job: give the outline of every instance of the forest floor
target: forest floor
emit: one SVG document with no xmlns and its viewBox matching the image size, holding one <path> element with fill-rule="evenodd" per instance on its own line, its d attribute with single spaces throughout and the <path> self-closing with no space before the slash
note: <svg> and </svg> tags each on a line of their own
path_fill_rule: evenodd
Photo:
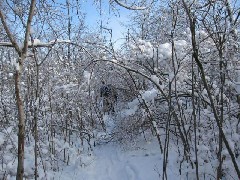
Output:
<svg viewBox="0 0 240 180">
<path fill-rule="evenodd" d="M 158 145 L 156 141 L 142 142 L 141 146 L 135 147 L 127 147 L 127 145 L 122 146 L 115 144 L 111 143 L 103 145 L 99 145 L 95 147 L 91 156 L 80 159 L 77 161 L 81 161 L 82 166 L 74 165 L 65 167 L 61 172 L 54 174 L 54 179 L 70 180 L 136 180 L 157 180 L 161 179 L 162 169 L 162 156 L 159 149 Z M 172 154 L 170 153 L 168 168 L 168 179 L 180 179 L 178 176 L 178 171 L 174 162 L 176 162 L 176 153 Z"/>
<path fill-rule="evenodd" d="M 159 145 L 156 138 L 150 136 L 147 140 L 142 137 L 133 141 L 127 141 L 122 144 L 110 142 L 97 145 L 93 149 L 88 156 L 84 155 L 79 157 L 75 162 L 68 166 L 64 166 L 64 168 L 58 172 L 52 174 L 49 176 L 54 175 L 49 179 L 70 180 L 157 180 L 162 179 L 163 156 L 160 151 Z M 177 153 L 176 146 L 169 148 L 169 156 L 168 169 L 167 171 L 169 180 L 174 180 L 181 179 L 178 175 L 179 173 L 176 162 L 178 157 L 177 158 Z M 104 119 L 106 124 L 107 132 L 111 133 L 114 126 L 114 122 L 111 117 L 105 116 Z"/>
</svg>

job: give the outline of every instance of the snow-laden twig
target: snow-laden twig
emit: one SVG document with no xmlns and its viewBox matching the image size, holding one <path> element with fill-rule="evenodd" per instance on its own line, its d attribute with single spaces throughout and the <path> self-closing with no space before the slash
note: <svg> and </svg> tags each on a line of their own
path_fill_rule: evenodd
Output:
<svg viewBox="0 0 240 180">
<path fill-rule="evenodd" d="M 71 41 L 67 40 L 63 40 L 59 39 L 53 40 L 49 42 L 42 42 L 38 39 L 34 39 L 33 43 L 30 41 L 28 41 L 28 45 L 27 43 L 28 48 L 39 47 L 50 47 L 58 43 L 71 43 Z M 0 46 L 11 47 L 15 47 L 12 42 L 0 42 Z"/>
<path fill-rule="evenodd" d="M 146 7 L 142 7 L 134 5 L 128 5 L 119 0 L 114 0 L 114 2 L 115 2 L 119 5 L 127 9 L 132 10 L 144 10 L 148 8 Z"/>
</svg>

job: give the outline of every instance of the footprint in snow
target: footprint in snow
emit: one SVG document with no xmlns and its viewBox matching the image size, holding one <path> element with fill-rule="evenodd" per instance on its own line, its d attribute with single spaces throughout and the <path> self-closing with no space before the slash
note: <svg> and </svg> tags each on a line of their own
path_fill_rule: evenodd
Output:
<svg viewBox="0 0 240 180">
<path fill-rule="evenodd" d="M 131 166 L 127 165 L 126 167 L 127 177 L 128 175 L 128 180 L 137 180 L 136 173 L 135 171 Z"/>
</svg>

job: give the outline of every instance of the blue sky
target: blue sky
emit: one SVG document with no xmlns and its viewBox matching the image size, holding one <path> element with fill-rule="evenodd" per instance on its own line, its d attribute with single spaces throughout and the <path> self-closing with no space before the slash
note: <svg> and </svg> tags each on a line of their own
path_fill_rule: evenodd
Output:
<svg viewBox="0 0 240 180">
<path fill-rule="evenodd" d="M 129 20 L 129 16 L 131 12 L 131 11 L 118 6 L 118 5 L 115 6 L 117 10 L 113 10 L 109 7 L 110 5 L 108 0 L 102 0 L 102 12 L 100 16 L 100 13 L 99 4 L 95 5 L 93 0 L 83 0 L 81 1 L 82 7 L 82 11 L 87 14 L 86 15 L 86 24 L 91 28 L 89 29 L 94 28 L 94 29 L 99 28 L 100 30 L 100 22 L 102 21 L 103 26 L 107 28 L 112 29 L 113 37 L 113 41 L 114 41 L 118 40 L 117 43 L 118 44 L 121 42 L 117 39 L 123 38 L 126 36 L 127 30 L 126 28 L 122 26 L 122 23 L 127 23 Z M 111 9 L 110 11 L 108 10 Z"/>
</svg>

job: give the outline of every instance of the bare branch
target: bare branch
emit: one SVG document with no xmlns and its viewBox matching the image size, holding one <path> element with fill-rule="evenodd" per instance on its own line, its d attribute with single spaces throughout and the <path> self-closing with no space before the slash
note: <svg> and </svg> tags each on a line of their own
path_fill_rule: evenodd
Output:
<svg viewBox="0 0 240 180">
<path fill-rule="evenodd" d="M 193 57 L 200 71 L 202 81 L 207 92 L 210 103 L 214 116 L 216 122 L 219 129 L 219 133 L 222 135 L 223 141 L 227 149 L 230 156 L 236 172 L 238 176 L 239 179 L 240 177 L 240 170 L 238 166 L 237 162 L 235 158 L 234 153 L 229 144 L 227 137 L 226 137 L 222 127 L 220 118 L 217 111 L 216 107 L 214 103 L 213 97 L 210 91 L 209 85 L 207 82 L 205 72 L 201 61 L 200 61 L 198 52 L 197 43 L 195 38 L 196 34 L 196 24 L 194 17 L 191 13 L 190 9 L 187 5 L 185 1 L 186 0 L 182 0 L 182 1 L 184 8 L 189 20 L 191 35 L 192 39 Z"/>
<path fill-rule="evenodd" d="M 28 48 L 39 47 L 50 47 L 54 45 L 53 43 L 38 43 L 40 44 L 35 44 L 31 45 L 33 44 L 28 44 Z M 0 46 L 7 47 L 16 47 L 10 42 L 0 42 Z"/>
<path fill-rule="evenodd" d="M 36 2 L 36 0 L 32 0 L 31 3 L 28 17 L 26 29 L 24 42 L 24 46 L 22 50 L 22 54 L 26 54 L 28 46 L 29 37 L 30 33 L 31 23 L 34 15 L 34 11 Z"/>
<path fill-rule="evenodd" d="M 8 37 L 11 42 L 12 48 L 13 46 L 19 55 L 21 54 L 21 51 L 14 37 L 13 36 L 13 35 L 10 31 L 6 22 L 5 16 L 1 9 L 0 10 L 0 15 L 1 21 L 5 31 L 6 32 Z"/>
<path fill-rule="evenodd" d="M 0 46 L 9 47 L 14 47 L 14 45 L 10 42 L 0 42 Z"/>
<path fill-rule="evenodd" d="M 148 8 L 146 7 L 141 7 L 133 5 L 130 6 L 124 3 L 119 0 L 114 0 L 117 4 L 127 9 L 132 10 L 144 10 Z"/>
</svg>

